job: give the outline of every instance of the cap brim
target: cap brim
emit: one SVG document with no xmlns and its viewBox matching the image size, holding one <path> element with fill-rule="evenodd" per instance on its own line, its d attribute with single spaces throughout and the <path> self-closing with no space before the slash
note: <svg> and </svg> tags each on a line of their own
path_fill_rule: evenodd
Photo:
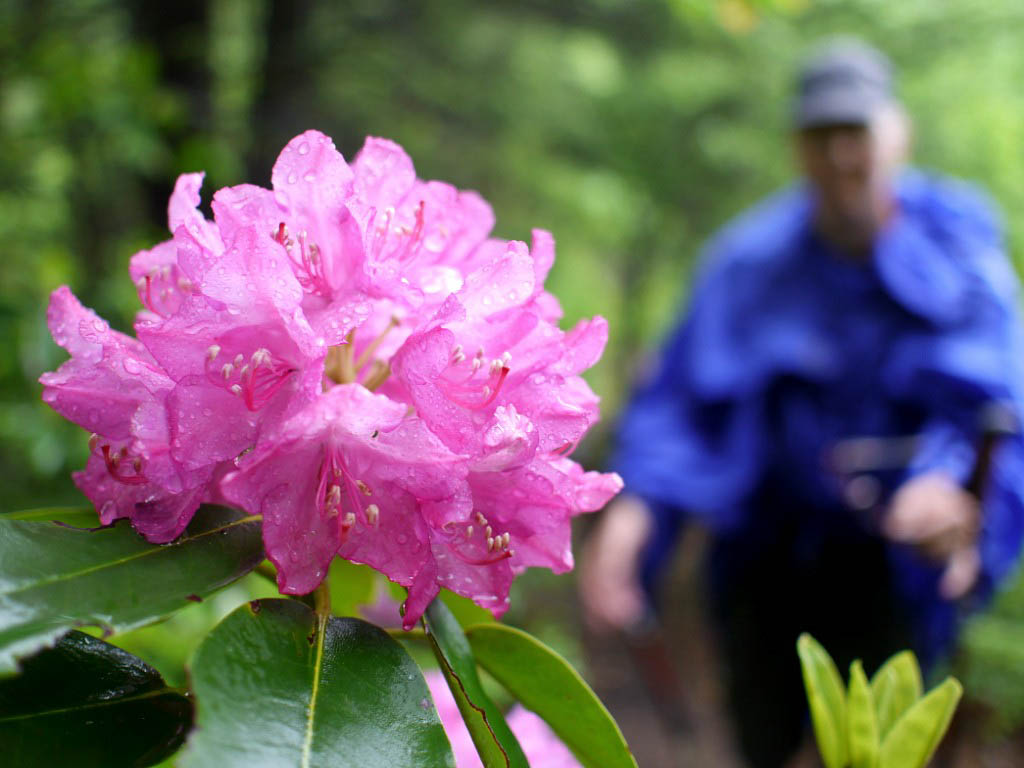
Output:
<svg viewBox="0 0 1024 768">
<path fill-rule="evenodd" d="M 803 129 L 833 125 L 867 125 L 885 101 L 866 89 L 851 84 L 846 86 L 821 89 L 804 97 L 797 106 L 794 122 L 798 129 Z"/>
</svg>

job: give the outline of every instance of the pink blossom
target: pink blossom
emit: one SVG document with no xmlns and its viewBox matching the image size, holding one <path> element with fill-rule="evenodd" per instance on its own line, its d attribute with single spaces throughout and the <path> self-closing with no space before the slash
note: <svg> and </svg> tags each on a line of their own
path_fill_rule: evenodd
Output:
<svg viewBox="0 0 1024 768">
<path fill-rule="evenodd" d="M 164 408 L 174 384 L 139 341 L 110 329 L 107 323 L 80 304 L 67 287 L 61 287 L 52 294 L 48 315 L 49 327 L 56 341 L 72 354 L 58 371 L 42 375 L 44 401 L 67 418 L 93 432 L 90 442 L 91 455 L 85 470 L 75 474 L 75 482 L 94 504 L 104 525 L 125 516 L 151 540 L 161 542 L 175 538 L 187 524 L 205 494 L 210 471 L 190 471 L 176 463 L 171 456 Z"/>
<path fill-rule="evenodd" d="M 277 564 L 281 591 L 300 595 L 317 587 L 335 555 L 371 565 L 409 590 L 404 624 L 411 627 L 443 586 L 499 614 L 506 610 L 510 583 L 525 567 L 572 568 L 569 518 L 602 505 L 622 487 L 618 476 L 587 473 L 567 457 L 598 417 L 598 400 L 580 374 L 598 360 L 608 335 L 603 318 L 582 321 L 569 331 L 560 330 L 561 309 L 543 285 L 554 259 L 554 240 L 543 230 L 534 230 L 532 246 L 490 238 L 494 215 L 482 197 L 441 182 L 418 180 L 410 158 L 394 142 L 370 138 L 350 166 L 325 135 L 309 130 L 288 143 L 274 165 L 270 189 L 244 184 L 215 192 L 212 222 L 199 211 L 202 174 L 181 175 L 168 204 L 169 239 L 133 257 L 130 269 L 142 306 L 135 323 L 137 339 L 114 332 L 61 288 L 51 301 L 51 331 L 73 357 L 55 373 L 43 375 L 44 397 L 59 412 L 95 433 L 93 455 L 76 480 L 107 522 L 124 516 L 153 541 L 167 541 L 182 530 L 200 502 L 226 500 L 262 517 L 267 555 Z"/>
<path fill-rule="evenodd" d="M 542 718 L 517 703 L 506 716 L 506 721 L 523 750 L 531 768 L 580 768 L 580 764 Z M 456 768 L 482 768 L 481 761 L 453 696 L 441 672 L 437 670 L 430 670 L 424 674 L 434 703 L 453 750 Z"/>
</svg>

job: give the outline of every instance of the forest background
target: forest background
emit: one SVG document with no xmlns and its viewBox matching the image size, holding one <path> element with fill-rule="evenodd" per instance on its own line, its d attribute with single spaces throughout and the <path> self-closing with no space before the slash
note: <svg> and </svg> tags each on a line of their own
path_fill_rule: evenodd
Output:
<svg viewBox="0 0 1024 768">
<path fill-rule="evenodd" d="M 166 201 L 178 172 L 206 170 L 205 192 L 245 181 L 266 185 L 275 155 L 289 138 L 307 128 L 320 128 L 350 160 L 368 134 L 393 138 L 409 151 L 420 175 L 477 190 L 495 206 L 498 236 L 529 240 L 530 227 L 548 228 L 557 239 L 558 257 L 548 288 L 562 300 L 567 320 L 602 313 L 612 328 L 608 351 L 588 379 L 603 399 L 604 419 L 576 456 L 596 468 L 633 375 L 686 298 L 688 282 L 702 242 L 733 215 L 793 179 L 787 128 L 791 78 L 796 61 L 825 35 L 858 33 L 890 54 L 898 71 L 900 93 L 915 121 L 916 164 L 982 183 L 1004 211 L 1009 252 L 1018 268 L 1024 263 L 1024 46 L 1020 45 L 1024 8 L 1017 0 L 849 0 L 528 0 L 524 2 L 456 0 L 352 0 L 342 3 L 224 0 L 154 3 L 141 0 L 0 1 L 0 510 L 82 502 L 68 475 L 86 460 L 86 436 L 40 403 L 37 377 L 64 359 L 44 326 L 47 294 L 62 282 L 120 330 L 128 329 L 138 302 L 126 274 L 129 255 L 166 237 Z M 989 612 L 971 622 L 957 666 L 970 695 L 992 707 L 994 735 L 1024 724 L 1024 583 L 1018 581 Z M 169 679 L 177 679 L 190 641 L 238 601 L 239 594 L 192 608 L 177 622 L 115 640 L 155 661 Z M 583 665 L 573 614 L 545 609 L 551 588 L 571 596 L 571 581 L 538 575 L 522 581 L 511 615 Z"/>
</svg>

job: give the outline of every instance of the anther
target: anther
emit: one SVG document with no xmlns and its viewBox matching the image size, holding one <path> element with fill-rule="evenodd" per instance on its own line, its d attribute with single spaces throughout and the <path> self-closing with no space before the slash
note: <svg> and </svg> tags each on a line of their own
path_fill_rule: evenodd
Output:
<svg viewBox="0 0 1024 768">
<path fill-rule="evenodd" d="M 366 483 L 361 480 L 356 480 L 356 484 L 358 488 L 363 495 L 368 496 L 372 495 L 372 491 Z"/>
<path fill-rule="evenodd" d="M 489 552 L 493 551 L 495 542 L 494 538 L 488 537 L 486 541 L 488 553 Z"/>
<path fill-rule="evenodd" d="M 465 533 L 467 538 L 467 539 L 472 537 L 474 530 L 474 526 L 472 525 L 467 526 Z"/>
<path fill-rule="evenodd" d="M 491 538 L 493 535 L 492 527 L 488 524 L 485 529 L 485 534 L 487 538 Z"/>
<path fill-rule="evenodd" d="M 371 504 L 366 507 L 365 511 L 369 524 L 375 526 L 377 523 L 379 516 L 379 507 L 375 504 Z"/>
<path fill-rule="evenodd" d="M 344 517 L 342 525 L 344 529 L 350 528 L 354 525 L 356 521 L 356 515 L 352 512 L 347 512 Z"/>
<path fill-rule="evenodd" d="M 508 549 L 510 541 L 510 533 L 506 531 L 506 532 L 502 534 L 502 548 Z"/>
<path fill-rule="evenodd" d="M 242 394 L 242 390 L 241 385 L 235 384 L 230 387 L 230 390 L 234 395 L 239 396 Z"/>
<path fill-rule="evenodd" d="M 208 348 L 207 353 L 207 359 L 211 362 L 215 360 L 221 350 L 221 346 L 214 344 Z"/>
<path fill-rule="evenodd" d="M 224 379 L 226 381 L 230 378 L 234 371 L 234 367 L 231 363 L 227 363 L 222 367 L 221 372 Z"/>
<path fill-rule="evenodd" d="M 233 365 L 237 367 L 241 365 L 245 357 L 240 353 L 236 355 L 233 361 Z"/>
<path fill-rule="evenodd" d="M 487 519 L 480 512 L 476 512 L 476 519 L 480 525 L 487 525 Z"/>
<path fill-rule="evenodd" d="M 95 452 L 101 440 L 101 438 L 97 433 L 92 433 L 89 439 L 88 445 L 89 445 L 90 452 Z"/>
</svg>

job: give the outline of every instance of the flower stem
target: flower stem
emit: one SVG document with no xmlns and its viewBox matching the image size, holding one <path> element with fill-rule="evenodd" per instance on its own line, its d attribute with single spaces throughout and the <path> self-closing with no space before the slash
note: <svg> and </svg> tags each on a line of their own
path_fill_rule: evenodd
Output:
<svg viewBox="0 0 1024 768">
<path fill-rule="evenodd" d="M 316 587 L 313 593 L 314 603 L 314 608 L 317 615 L 325 618 L 331 616 L 331 604 L 329 587 L 326 578 Z"/>
<path fill-rule="evenodd" d="M 254 570 L 255 573 L 268 580 L 276 586 L 277 582 L 277 573 L 275 568 L 269 563 L 271 562 L 265 560 L 257 566 Z"/>
</svg>

